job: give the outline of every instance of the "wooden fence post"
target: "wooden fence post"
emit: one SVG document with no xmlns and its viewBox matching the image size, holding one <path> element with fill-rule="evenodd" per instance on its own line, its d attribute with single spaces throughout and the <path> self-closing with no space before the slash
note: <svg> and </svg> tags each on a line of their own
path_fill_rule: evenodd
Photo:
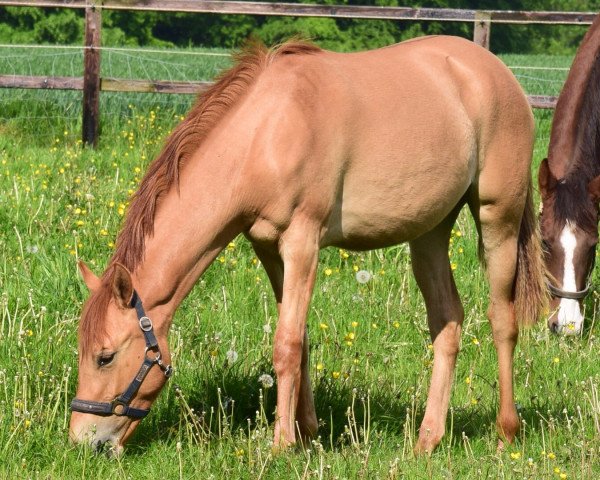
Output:
<svg viewBox="0 0 600 480">
<path fill-rule="evenodd" d="M 476 11 L 475 15 L 474 32 L 474 36 L 473 41 L 477 44 L 489 50 L 490 46 L 491 24 L 491 13 L 484 11 Z"/>
<path fill-rule="evenodd" d="M 100 85 L 100 56 L 101 28 L 101 10 L 94 5 L 88 5 L 85 10 L 85 38 L 83 88 L 83 107 L 82 130 L 82 140 L 84 145 L 97 146 L 99 131 L 99 107 Z"/>
</svg>

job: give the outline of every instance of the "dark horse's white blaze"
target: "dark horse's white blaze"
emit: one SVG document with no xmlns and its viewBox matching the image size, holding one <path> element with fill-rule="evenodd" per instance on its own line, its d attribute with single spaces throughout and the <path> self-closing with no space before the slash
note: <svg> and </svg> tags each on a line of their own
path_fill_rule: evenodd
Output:
<svg viewBox="0 0 600 480">
<path fill-rule="evenodd" d="M 577 290 L 574 259 L 577 246 L 577 239 L 572 222 L 567 221 L 560 235 L 560 244 L 563 248 L 564 258 L 562 284 L 564 290 L 573 292 Z M 584 319 L 579 301 L 575 299 L 561 298 L 557 317 L 558 321 L 557 328 L 557 332 L 569 335 L 579 334 L 582 328 Z"/>
</svg>

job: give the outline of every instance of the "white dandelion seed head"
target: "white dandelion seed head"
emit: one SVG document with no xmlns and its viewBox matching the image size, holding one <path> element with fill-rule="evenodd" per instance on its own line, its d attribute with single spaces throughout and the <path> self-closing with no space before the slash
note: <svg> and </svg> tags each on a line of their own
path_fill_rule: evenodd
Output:
<svg viewBox="0 0 600 480">
<path fill-rule="evenodd" d="M 270 324 L 264 324 L 263 327 L 263 332 L 268 334 L 272 332 L 272 328 Z"/>
<path fill-rule="evenodd" d="M 358 283 L 363 284 L 365 284 L 371 280 L 372 276 L 372 275 L 369 271 L 365 270 L 360 270 L 356 273 L 355 277 Z"/>
<path fill-rule="evenodd" d="M 238 353 L 234 350 L 228 350 L 226 354 L 226 357 L 229 364 L 232 364 L 236 362 L 238 358 Z"/>
<path fill-rule="evenodd" d="M 274 380 L 272 376 L 268 374 L 261 374 L 258 379 L 259 383 L 261 383 L 264 388 L 271 388 L 274 384 Z"/>
<path fill-rule="evenodd" d="M 39 247 L 36 245 L 28 245 L 26 248 L 27 253 L 36 254 L 39 252 Z"/>
</svg>

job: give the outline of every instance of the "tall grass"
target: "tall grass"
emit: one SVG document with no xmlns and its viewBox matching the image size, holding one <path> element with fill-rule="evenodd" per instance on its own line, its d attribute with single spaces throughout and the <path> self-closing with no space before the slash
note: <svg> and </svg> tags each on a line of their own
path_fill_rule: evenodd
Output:
<svg viewBox="0 0 600 480">
<path fill-rule="evenodd" d="M 476 255 L 477 236 L 467 212 L 461 213 L 454 230 L 449 253 L 466 314 L 446 436 L 431 458 L 413 458 L 412 449 L 425 404 L 433 357 L 422 300 L 411 274 L 408 248 L 403 245 L 364 254 L 335 249 L 323 250 L 309 318 L 311 369 L 319 421 L 319 436 L 310 446 L 273 456 L 270 448 L 276 385 L 271 387 L 263 375 L 274 377 L 271 362 L 272 338 L 276 323 L 276 311 L 267 278 L 248 244 L 239 237 L 223 251 L 179 309 L 169 338 L 176 372 L 121 459 L 110 460 L 67 442 L 68 404 L 75 392 L 77 360 L 76 323 L 87 292 L 76 272 L 76 258 L 83 258 L 99 274 L 109 258 L 128 201 L 146 167 L 192 100 L 186 97 L 103 94 L 103 130 L 98 150 L 83 149 L 78 141 L 78 93 L 0 91 L 0 339 L 0 478 L 154 478 L 159 473 L 162 478 L 287 478 L 594 478 L 600 470 L 600 421 L 597 302 L 595 293 L 586 300 L 586 326 L 581 338 L 552 336 L 542 324 L 522 333 L 515 357 L 516 399 L 523 429 L 515 444 L 498 453 L 494 421 L 497 408 L 496 357 L 486 316 L 487 285 Z M 546 151 L 552 112 L 538 111 L 534 171 Z M 357 282 L 356 271 L 365 269 L 373 276 L 365 283 Z M 41 119 L 48 111 L 57 112 L 56 118 Z M 535 56 L 518 60 L 536 62 Z"/>
</svg>

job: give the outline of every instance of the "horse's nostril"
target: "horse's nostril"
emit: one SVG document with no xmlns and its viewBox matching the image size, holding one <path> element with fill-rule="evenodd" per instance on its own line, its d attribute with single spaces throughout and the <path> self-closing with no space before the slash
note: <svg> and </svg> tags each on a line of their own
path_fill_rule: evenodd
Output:
<svg viewBox="0 0 600 480">
<path fill-rule="evenodd" d="M 559 330 L 558 324 L 557 322 L 553 322 L 549 324 L 549 328 L 551 332 L 556 333 L 558 333 L 558 328 Z"/>
</svg>

